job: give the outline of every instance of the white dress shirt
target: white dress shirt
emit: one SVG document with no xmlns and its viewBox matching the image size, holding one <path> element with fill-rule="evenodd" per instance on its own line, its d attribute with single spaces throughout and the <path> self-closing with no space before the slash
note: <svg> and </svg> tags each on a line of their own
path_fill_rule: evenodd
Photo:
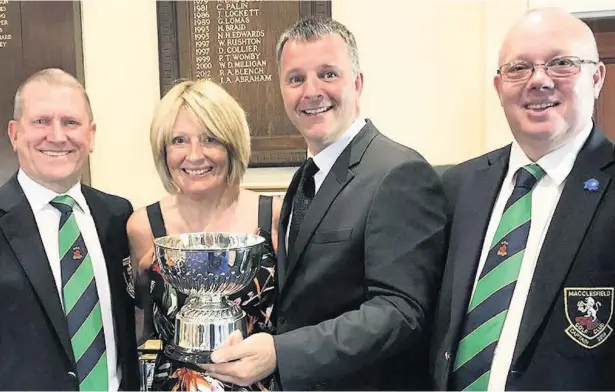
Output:
<svg viewBox="0 0 615 392">
<path fill-rule="evenodd" d="M 308 149 L 308 157 L 312 157 L 319 170 L 314 174 L 315 188 L 315 194 L 317 193 L 335 162 L 344 150 L 365 125 L 367 121 L 363 118 L 357 118 L 351 125 L 347 131 L 337 140 L 315 155 L 313 155 Z M 288 240 L 292 217 L 292 209 L 291 212 L 286 230 L 285 243 L 288 252 Z"/>
<path fill-rule="evenodd" d="M 549 153 L 536 162 L 547 173 L 536 185 L 532 193 L 532 213 L 530 230 L 518 278 L 500 338 L 495 351 L 489 381 L 488 389 L 494 391 L 504 391 L 507 380 L 525 307 L 537 260 L 552 217 L 562 192 L 567 177 L 571 171 L 579 151 L 590 134 L 593 124 L 581 132 L 572 140 L 565 145 Z M 533 163 L 526 155 L 517 143 L 513 141 L 509 161 L 509 168 L 492 212 L 482 249 L 479 265 L 476 275 L 474 289 L 487 257 L 491 242 L 501 218 L 506 203 L 513 191 L 515 181 L 514 177 L 517 170 L 526 165 Z"/>
<path fill-rule="evenodd" d="M 112 314 L 110 290 L 105 261 L 96 228 L 86 200 L 81 191 L 81 184 L 77 183 L 65 193 L 73 198 L 77 204 L 73 211 L 76 220 L 91 258 L 101 309 L 106 348 L 109 378 L 109 391 L 118 391 L 121 375 L 117 363 L 117 352 L 115 342 L 114 322 Z M 24 171 L 20 169 L 17 178 L 32 209 L 44 247 L 56 284 L 60 300 L 63 304 L 61 269 L 60 263 L 58 238 L 61 213 L 49 203 L 59 194 L 42 186 L 30 178 Z"/>
<path fill-rule="evenodd" d="M 315 186 L 315 194 L 317 193 L 329 172 L 338 158 L 344 150 L 361 130 L 365 126 L 366 122 L 364 118 L 358 118 L 353 122 L 348 130 L 337 140 L 315 155 L 308 151 L 308 157 L 312 157 L 319 170 L 314 176 Z"/>
</svg>

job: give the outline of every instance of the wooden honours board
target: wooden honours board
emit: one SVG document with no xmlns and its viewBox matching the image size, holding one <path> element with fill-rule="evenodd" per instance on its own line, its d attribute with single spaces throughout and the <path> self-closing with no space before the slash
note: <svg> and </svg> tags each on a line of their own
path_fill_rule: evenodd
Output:
<svg viewBox="0 0 615 392">
<path fill-rule="evenodd" d="M 0 185 L 7 181 L 18 169 L 18 162 L 7 134 L 8 123 L 13 117 L 13 101 L 18 86 L 29 76 L 39 70 L 52 67 L 61 68 L 83 82 L 83 62 L 81 32 L 81 20 L 80 3 L 76 1 L 14 1 L 0 0 Z M 83 174 L 83 182 L 89 183 L 89 167 L 87 164 Z"/>
<path fill-rule="evenodd" d="M 209 78 L 221 84 L 242 106 L 247 114 L 252 136 L 252 152 L 250 162 L 250 167 L 289 166 L 300 164 L 306 158 L 306 146 L 302 137 L 286 116 L 280 93 L 275 52 L 277 40 L 284 30 L 302 18 L 310 16 L 331 17 L 330 1 L 195 0 L 186 2 L 162 1 L 157 2 L 161 91 L 163 95 L 180 78 Z"/>
</svg>

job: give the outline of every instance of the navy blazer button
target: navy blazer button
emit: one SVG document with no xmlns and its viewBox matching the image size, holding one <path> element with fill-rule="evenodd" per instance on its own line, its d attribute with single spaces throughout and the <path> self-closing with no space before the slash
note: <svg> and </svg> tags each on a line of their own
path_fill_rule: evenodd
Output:
<svg viewBox="0 0 615 392">
<path fill-rule="evenodd" d="M 68 374 L 71 378 L 76 379 L 77 377 L 75 372 L 69 371 Z"/>
<path fill-rule="evenodd" d="M 286 321 L 284 317 L 279 317 L 278 320 L 279 324 L 284 324 Z"/>
<path fill-rule="evenodd" d="M 451 359 L 451 355 L 450 352 L 446 351 L 444 354 L 444 356 L 447 361 Z"/>
</svg>

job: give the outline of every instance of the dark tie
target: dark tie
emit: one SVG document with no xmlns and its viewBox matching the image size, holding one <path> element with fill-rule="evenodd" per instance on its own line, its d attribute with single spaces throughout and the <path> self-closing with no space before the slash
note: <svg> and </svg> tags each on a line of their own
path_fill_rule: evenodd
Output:
<svg viewBox="0 0 615 392">
<path fill-rule="evenodd" d="M 452 390 L 488 390 L 490 371 L 496 347 L 500 337 L 521 267 L 524 253 L 530 229 L 531 217 L 532 189 L 545 173 L 537 164 L 531 164 L 517 170 L 514 189 L 506 204 L 503 214 L 493 239 L 483 268 L 467 311 L 463 330 L 457 350 L 452 377 Z"/>
<path fill-rule="evenodd" d="M 77 368 L 80 390 L 108 390 L 108 373 L 104 331 L 102 323 L 102 316 L 91 259 L 73 213 L 75 202 L 70 196 L 63 195 L 55 198 L 50 204 L 61 212 L 59 231 L 59 252 L 61 267 L 64 309 Z"/>
<path fill-rule="evenodd" d="M 319 169 L 311 157 L 303 165 L 301 177 L 296 191 L 293 200 L 292 216 L 289 231 L 288 250 L 293 249 L 294 244 L 302 222 L 315 193 L 315 184 L 313 176 Z"/>
</svg>

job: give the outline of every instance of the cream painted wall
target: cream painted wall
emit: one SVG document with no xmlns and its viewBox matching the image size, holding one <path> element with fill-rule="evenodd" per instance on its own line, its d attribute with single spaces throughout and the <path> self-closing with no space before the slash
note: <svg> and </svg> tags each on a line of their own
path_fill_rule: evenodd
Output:
<svg viewBox="0 0 615 392">
<path fill-rule="evenodd" d="M 332 16 L 347 25 L 356 35 L 365 79 L 362 110 L 388 136 L 421 152 L 433 164 L 456 163 L 508 143 L 511 137 L 492 84 L 500 42 L 509 26 L 530 7 L 561 6 L 573 12 L 596 12 L 615 9 L 615 0 L 433 0 L 421 2 L 402 0 L 380 0 L 376 8 L 374 0 L 333 0 Z M 159 98 L 156 17 L 156 6 L 153 0 L 82 1 L 83 38 L 86 87 L 90 95 L 98 127 L 96 148 L 91 160 L 92 183 L 97 188 L 127 197 L 139 208 L 165 195 L 154 168 L 148 143 L 149 124 L 155 105 Z M 249 169 L 244 182 L 249 186 L 286 186 L 296 168 Z"/>
<path fill-rule="evenodd" d="M 151 156 L 148 135 L 148 128 L 155 104 L 159 99 L 156 11 L 155 2 L 148 0 L 81 1 L 84 56 L 85 84 L 92 103 L 97 129 L 95 150 L 91 158 L 91 176 L 93 186 L 101 190 L 126 197 L 137 207 L 158 199 L 164 192 L 156 173 Z"/>
<path fill-rule="evenodd" d="M 453 163 L 478 154 L 483 150 L 484 107 L 484 84 L 482 3 L 478 1 L 437 0 L 421 4 L 402 0 L 382 0 L 378 8 L 370 0 L 334 0 L 332 15 L 349 26 L 357 34 L 366 80 L 363 102 L 364 114 L 372 118 L 385 134 L 420 151 L 434 164 Z M 148 130 L 150 118 L 159 96 L 155 1 L 147 0 L 82 1 L 83 37 L 86 87 L 91 97 L 98 126 L 97 143 L 91 165 L 92 183 L 97 188 L 127 197 L 138 208 L 165 195 L 154 169 L 148 142 Z M 262 185 L 286 186 L 296 168 L 250 169 L 244 183 L 249 186 Z M 455 44 L 453 40 L 471 43 L 464 45 Z"/>
<path fill-rule="evenodd" d="M 483 38 L 485 43 L 485 48 L 483 60 L 485 65 L 484 82 L 485 103 L 483 110 L 485 120 L 484 139 L 485 152 L 498 148 L 511 142 L 512 136 L 492 81 L 498 66 L 498 57 L 500 46 L 507 31 L 517 19 L 527 11 L 527 0 L 490 0 L 485 2 L 484 21 L 485 34 Z"/>
<path fill-rule="evenodd" d="M 433 164 L 455 163 L 477 155 L 484 149 L 483 137 L 484 123 L 483 5 L 481 1 L 435 0 L 420 3 L 404 0 L 380 0 L 377 7 L 373 0 L 335 0 L 332 9 L 333 17 L 345 24 L 356 36 L 365 83 L 362 104 L 363 115 L 372 119 L 381 132 L 401 143 L 415 148 Z"/>
<path fill-rule="evenodd" d="M 611 10 L 615 10 L 615 0 L 528 0 L 529 5 L 529 9 L 547 7 L 558 7 L 574 13 L 597 12 Z"/>
<path fill-rule="evenodd" d="M 149 144 L 149 126 L 152 114 L 159 99 L 159 84 L 156 9 L 156 2 L 151 0 L 104 0 L 104 1 L 82 1 L 82 15 L 85 77 L 86 87 L 91 99 L 97 125 L 96 146 L 91 158 L 91 177 L 93 186 L 104 191 L 126 197 L 137 208 L 158 200 L 166 194 L 154 167 Z M 296 167 L 283 168 L 249 169 L 243 182 L 247 186 L 265 186 L 284 187 L 288 185 Z"/>
</svg>

